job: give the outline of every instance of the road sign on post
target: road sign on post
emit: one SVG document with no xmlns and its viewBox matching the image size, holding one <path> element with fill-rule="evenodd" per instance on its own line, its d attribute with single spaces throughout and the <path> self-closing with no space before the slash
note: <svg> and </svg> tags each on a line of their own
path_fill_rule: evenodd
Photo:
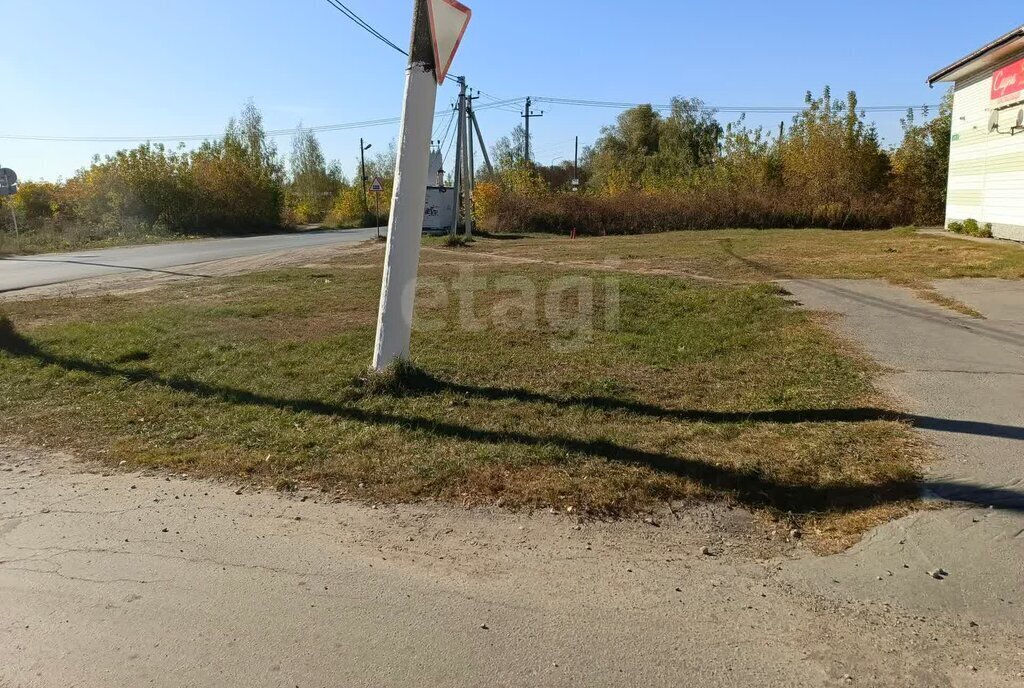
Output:
<svg viewBox="0 0 1024 688">
<path fill-rule="evenodd" d="M 384 189 L 382 180 L 379 177 L 375 177 L 369 190 L 375 194 L 375 209 L 376 223 L 377 239 L 380 240 L 380 196 Z"/>
<path fill-rule="evenodd" d="M 0 167 L 0 196 L 10 196 L 17 192 L 17 176 L 13 169 Z"/>
<path fill-rule="evenodd" d="M 435 60 L 435 72 L 437 83 L 443 84 L 465 32 L 471 18 L 472 12 L 469 8 L 456 0 L 428 0 L 428 8 Z"/>
<path fill-rule="evenodd" d="M 391 208 L 374 353 L 372 367 L 380 372 L 397 359 L 408 357 L 424 213 L 432 129 L 437 87 L 445 78 L 470 18 L 470 10 L 454 0 L 414 0 L 413 26 Z"/>
<path fill-rule="evenodd" d="M 17 175 L 12 169 L 8 168 L 0 167 L 0 197 L 11 196 L 17 192 Z M 15 210 L 12 203 L 10 207 L 11 216 L 16 236 L 16 240 L 20 243 L 20 235 Z"/>
</svg>

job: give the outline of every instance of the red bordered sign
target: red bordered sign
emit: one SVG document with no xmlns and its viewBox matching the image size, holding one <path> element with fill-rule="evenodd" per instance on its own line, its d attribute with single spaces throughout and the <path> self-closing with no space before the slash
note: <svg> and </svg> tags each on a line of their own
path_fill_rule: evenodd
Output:
<svg viewBox="0 0 1024 688">
<path fill-rule="evenodd" d="M 472 10 L 456 0 L 427 0 L 428 11 L 430 22 L 435 61 L 435 73 L 438 84 L 443 83 L 448 73 L 472 15 Z"/>
</svg>

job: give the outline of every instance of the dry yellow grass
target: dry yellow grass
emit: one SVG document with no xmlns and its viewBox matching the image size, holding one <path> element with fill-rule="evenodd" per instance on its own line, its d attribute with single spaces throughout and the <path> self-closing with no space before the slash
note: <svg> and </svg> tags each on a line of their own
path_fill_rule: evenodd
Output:
<svg viewBox="0 0 1024 688">
<path fill-rule="evenodd" d="M 639 271 L 700 275 L 735 281 L 818 278 L 883 279 L 906 284 L 921 284 L 931 280 L 962 277 L 1024 278 L 1024 252 L 1019 245 L 972 242 L 957 238 L 918 233 L 909 229 L 878 231 L 798 230 L 720 230 L 572 239 L 548 236 L 531 236 L 527 239 L 483 239 L 473 249 L 507 257 L 567 263 L 592 263 Z"/>
</svg>

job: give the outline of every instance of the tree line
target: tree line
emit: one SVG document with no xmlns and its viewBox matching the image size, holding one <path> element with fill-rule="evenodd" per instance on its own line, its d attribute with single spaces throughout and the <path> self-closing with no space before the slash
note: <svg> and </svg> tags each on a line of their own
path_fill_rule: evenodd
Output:
<svg viewBox="0 0 1024 688">
<path fill-rule="evenodd" d="M 903 120 L 903 139 L 897 147 L 887 148 L 859 106 L 855 91 L 837 100 L 827 86 L 818 97 L 808 91 L 804 109 L 778 131 L 748 126 L 744 119 L 723 124 L 700 99 L 674 98 L 666 114 L 646 104 L 623 111 L 592 146 L 584 150 L 579 172 L 583 185 L 581 192 L 571 192 L 572 163 L 546 167 L 525 161 L 521 127 L 494 145 L 495 175 L 477 186 L 479 222 L 488 229 L 599 232 L 636 232 L 724 227 L 887 227 L 912 224 L 942 224 L 944 217 L 951 120 L 951 93 L 946 96 L 935 116 L 918 123 L 911 110 Z"/>
<path fill-rule="evenodd" d="M 482 174 L 475 190 L 476 221 L 495 232 L 529 230 L 594 233 L 622 233 L 726 227 L 881 227 L 943 223 L 951 123 L 951 93 L 945 97 L 937 114 L 919 123 L 911 111 L 903 120 L 903 139 L 897 147 L 887 148 L 859 106 L 855 92 L 836 100 L 827 87 L 818 97 L 808 92 L 804 109 L 779 132 L 748 126 L 744 119 L 724 124 L 700 99 L 674 98 L 665 114 L 648 104 L 623 111 L 582 154 L 580 191 L 572 191 L 573 164 L 543 166 L 524 160 L 524 131 L 520 126 L 493 146 L 494 175 Z M 300 127 L 285 156 L 265 130 L 262 114 L 251 101 L 228 124 L 222 137 L 189 150 L 148 143 L 94 160 L 65 182 L 24 182 L 15 196 L 0 200 L 0 206 L 11 205 L 22 229 L 48 239 L 47 247 L 71 246 L 126 235 L 226 235 L 272 231 L 313 222 L 337 226 L 366 226 L 374 223 L 374 204 L 366 199 L 361 178 L 347 179 L 338 161 L 328 161 L 314 132 Z M 393 146 L 367 160 L 367 177 L 385 180 L 381 218 L 386 223 L 396 154 Z M 7 208 L 0 212 L 0 229 L 12 229 Z M 0 251 L 9 235 L 0 235 Z"/>
<path fill-rule="evenodd" d="M 338 226 L 364 226 L 372 222 L 372 205 L 364 202 L 361 179 L 348 180 L 337 161 L 328 162 L 314 133 L 300 126 L 292 142 L 290 155 L 283 155 L 265 129 L 262 114 L 251 101 L 245 104 L 239 116 L 230 120 L 221 139 L 206 141 L 193 150 L 148 143 L 101 158 L 97 156 L 69 179 L 56 182 L 22 182 L 16 195 L 0 199 L 0 229 L 14 229 L 7 206 L 12 207 L 20 227 L 30 242 L 34 233 L 45 234 L 54 246 L 73 245 L 120 235 L 232 235 L 273 231 L 301 224 L 325 222 Z M 394 167 L 394 148 L 367 160 L 367 176 L 390 180 Z"/>
</svg>

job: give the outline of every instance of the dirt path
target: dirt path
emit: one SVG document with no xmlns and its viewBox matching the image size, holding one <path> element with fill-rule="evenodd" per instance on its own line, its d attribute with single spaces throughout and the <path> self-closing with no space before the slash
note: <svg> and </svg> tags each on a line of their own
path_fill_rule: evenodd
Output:
<svg viewBox="0 0 1024 688">
<path fill-rule="evenodd" d="M 830 590 L 815 594 L 796 589 L 778 572 L 781 564 L 803 554 L 798 544 L 780 558 L 757 559 L 762 533 L 745 513 L 709 507 L 687 511 L 658 523 L 582 523 L 548 513 L 521 515 L 431 507 L 380 507 L 238 492 L 231 486 L 168 476 L 88 473 L 74 458 L 8 447 L 0 452 L 0 657 L 0 686 L 486 685 L 607 686 L 633 685 L 770 686 L 1012 686 L 1024 681 L 1020 630 L 986 623 L 977 625 L 862 599 L 843 601 Z"/>
</svg>

